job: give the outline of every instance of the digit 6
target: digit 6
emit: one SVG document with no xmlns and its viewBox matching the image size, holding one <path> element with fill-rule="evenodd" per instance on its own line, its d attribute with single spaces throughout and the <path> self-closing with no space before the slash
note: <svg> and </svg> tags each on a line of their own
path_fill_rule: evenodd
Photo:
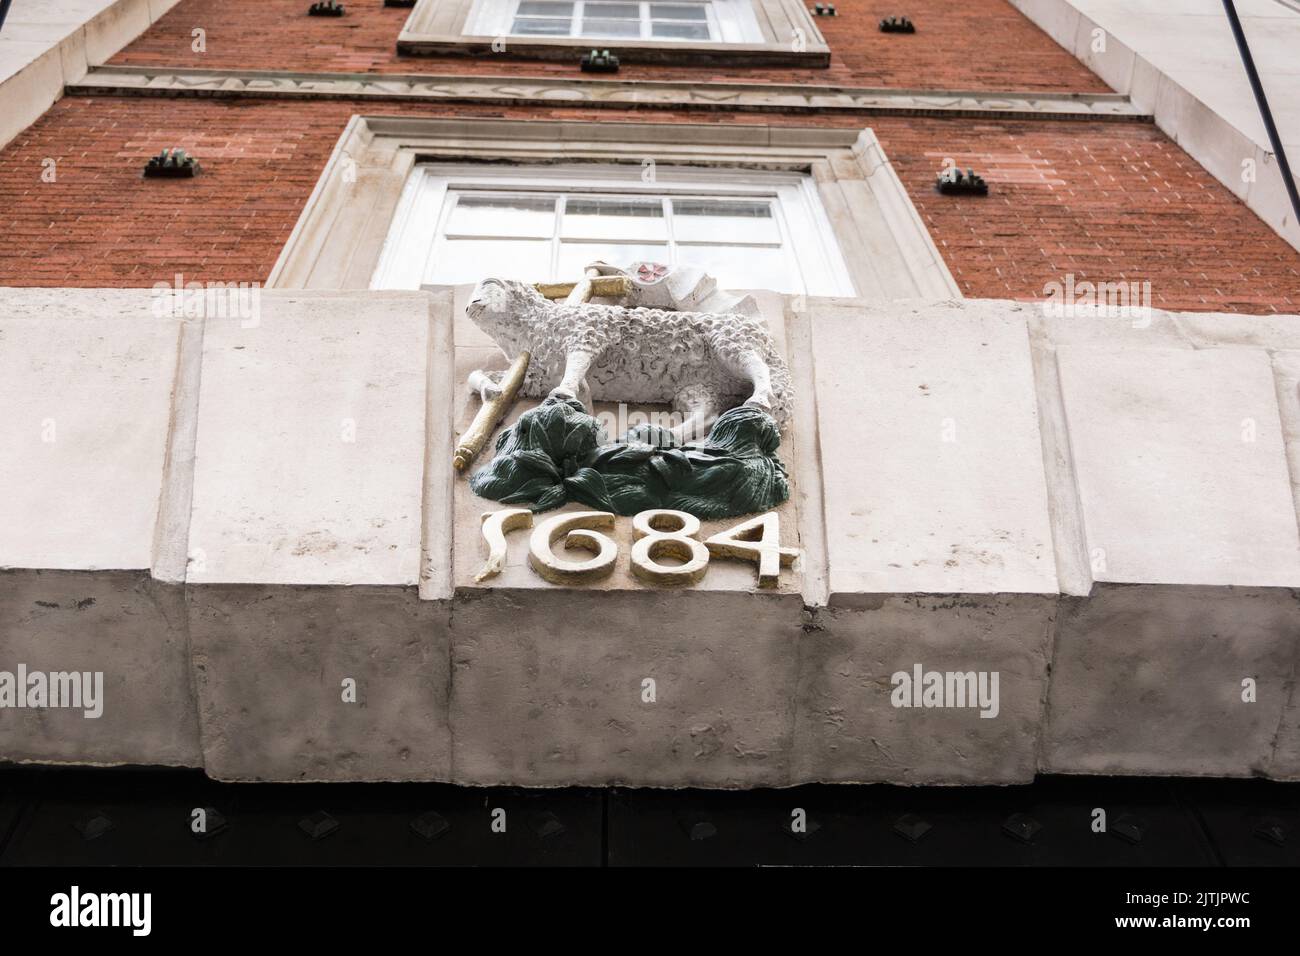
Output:
<svg viewBox="0 0 1300 956">
<path fill-rule="evenodd" d="M 541 577 L 555 584 L 585 583 L 605 578 L 613 571 L 617 557 L 617 544 L 607 536 L 591 529 L 613 529 L 616 517 L 610 512 L 572 512 L 556 515 L 536 527 L 530 539 L 530 564 Z M 565 561 L 555 555 L 553 545 L 561 536 L 565 537 L 565 550 L 584 549 L 592 552 L 593 557 L 585 561 Z"/>
</svg>

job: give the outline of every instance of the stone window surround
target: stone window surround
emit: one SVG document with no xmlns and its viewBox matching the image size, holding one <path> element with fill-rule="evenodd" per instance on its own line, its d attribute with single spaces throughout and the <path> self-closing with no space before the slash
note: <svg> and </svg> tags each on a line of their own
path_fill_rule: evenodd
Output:
<svg viewBox="0 0 1300 956">
<path fill-rule="evenodd" d="M 478 11 L 481 5 L 496 0 L 418 0 L 399 35 L 396 47 L 400 53 L 419 54 L 492 56 L 504 53 L 508 56 L 576 61 L 594 46 L 611 49 L 625 62 L 648 62 L 706 66 L 729 65 L 761 65 L 824 68 L 830 65 L 830 50 L 808 10 L 800 0 L 749 0 L 762 41 L 745 43 L 714 41 L 701 42 L 643 39 L 625 41 L 574 37 L 505 37 L 469 32 L 487 19 Z"/>
<path fill-rule="evenodd" d="M 267 288 L 338 290 L 368 290 L 407 179 L 416 162 L 625 163 L 640 167 L 647 158 L 659 164 L 740 167 L 798 172 L 811 175 L 859 298 L 962 298 L 958 286 L 871 130 L 675 124 L 357 116 L 348 122 L 267 281 Z"/>
</svg>

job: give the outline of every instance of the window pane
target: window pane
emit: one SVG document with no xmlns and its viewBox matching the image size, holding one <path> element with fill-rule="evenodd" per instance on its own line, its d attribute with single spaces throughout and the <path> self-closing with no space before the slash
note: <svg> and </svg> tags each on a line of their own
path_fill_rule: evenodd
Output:
<svg viewBox="0 0 1300 956">
<path fill-rule="evenodd" d="M 584 19 L 581 30 L 581 35 L 588 37 L 640 37 L 640 25 L 638 21 L 600 20 Z"/>
<path fill-rule="evenodd" d="M 671 4 L 651 3 L 650 8 L 650 15 L 652 19 L 682 20 L 705 21 L 707 17 L 704 4 Z"/>
<path fill-rule="evenodd" d="M 446 225 L 445 234 L 454 236 L 551 237 L 554 233 L 555 200 L 550 197 L 513 196 L 460 194 Z"/>
<path fill-rule="evenodd" d="M 489 275 L 504 275 L 526 281 L 549 281 L 551 242 L 547 240 L 523 240 L 450 239 L 439 242 L 424 282 L 435 284 L 451 284 L 476 282 Z"/>
<path fill-rule="evenodd" d="M 687 246 L 678 248 L 678 265 L 692 265 L 703 269 L 717 280 L 719 287 L 726 289 L 765 289 L 786 293 L 799 293 L 804 291 L 797 273 L 793 268 L 786 250 L 780 248 L 709 246 Z"/>
<path fill-rule="evenodd" d="M 589 243 L 563 242 L 560 247 L 559 264 L 559 274 L 554 281 L 573 281 L 582 277 L 584 269 L 594 261 L 603 261 L 616 266 L 625 267 L 632 262 L 641 260 L 668 263 L 671 257 L 665 245 L 625 243 Z"/>
<path fill-rule="evenodd" d="M 655 21 L 651 24 L 653 37 L 663 39 L 709 40 L 709 32 L 707 23 L 692 23 Z"/>
<path fill-rule="evenodd" d="M 622 3 L 588 2 L 584 5 L 583 19 L 625 19 L 638 20 L 640 16 L 640 5 L 636 3 Z"/>
<path fill-rule="evenodd" d="M 614 239 L 636 241 L 664 241 L 667 237 L 662 203 L 659 199 L 646 200 L 612 197 L 571 197 L 567 199 L 561 227 L 561 237 L 577 239 Z"/>
<path fill-rule="evenodd" d="M 572 17 L 573 3 L 562 0 L 522 0 L 516 12 L 516 16 L 525 17 Z"/>
<path fill-rule="evenodd" d="M 674 199 L 673 204 L 673 225 L 675 237 L 681 242 L 732 242 L 781 243 L 781 237 L 769 200 L 735 201 L 700 199 Z"/>
<path fill-rule="evenodd" d="M 570 22 L 569 18 L 541 19 L 515 18 L 511 33 L 526 36 L 568 36 L 570 32 Z"/>
</svg>

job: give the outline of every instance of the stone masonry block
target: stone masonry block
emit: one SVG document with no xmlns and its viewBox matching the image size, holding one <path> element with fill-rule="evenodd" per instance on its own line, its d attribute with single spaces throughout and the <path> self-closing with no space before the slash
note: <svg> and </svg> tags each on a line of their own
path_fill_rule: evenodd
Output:
<svg viewBox="0 0 1300 956">
<path fill-rule="evenodd" d="M 454 608 L 451 720 L 455 782 L 469 785 L 526 784 L 533 786 L 591 785 L 740 787 L 784 785 L 789 775 L 796 657 L 802 604 L 797 595 L 644 591 L 512 590 L 458 591 Z M 647 680 L 653 681 L 654 702 L 646 700 Z"/>
<path fill-rule="evenodd" d="M 0 759 L 79 763 L 193 765 L 201 763 L 188 660 L 188 635 L 180 590 L 150 580 L 167 477 L 168 442 L 185 322 L 157 312 L 149 290 L 70 290 L 6 289 L 0 317 L 0 552 L 0 618 L 0 671 L 103 673 L 103 713 L 87 719 L 79 709 L 0 709 Z"/>
<path fill-rule="evenodd" d="M 88 719 L 84 709 L 0 709 L 0 760 L 72 764 L 202 766 L 195 702 L 189 671 L 189 642 L 183 595 L 178 587 L 154 581 L 143 571 L 80 571 L 0 570 L 0 669 L 13 674 L 21 663 L 30 671 L 102 673 L 102 714 Z"/>
<path fill-rule="evenodd" d="M 831 604 L 841 595 L 931 593 L 1056 593 L 1057 583 L 1027 328 L 1024 317 L 995 302 L 979 308 L 951 304 L 868 306 L 856 303 L 814 305 L 812 330 L 816 380 L 816 402 L 824 488 Z"/>
<path fill-rule="evenodd" d="M 1073 346 L 1057 350 L 1061 387 L 1092 575 L 1098 583 L 1087 602 L 1068 601 L 1057 634 L 1042 765 L 1051 771 L 1241 775 L 1265 772 L 1271 762 L 1300 641 L 1300 611 L 1291 589 L 1300 583 L 1300 546 L 1273 371 L 1267 352 L 1249 347 L 1114 350 Z M 1255 682 L 1255 701 L 1243 701 L 1245 679 Z"/>
<path fill-rule="evenodd" d="M 447 726 L 448 664 L 447 602 L 419 601 L 415 588 L 362 586 L 343 588 L 240 585 L 191 588 L 188 593 L 195 676 L 207 774 L 217 779 L 238 781 L 448 781 L 450 772 L 450 744 Z M 348 680 L 355 682 L 355 700 L 345 700 Z"/>
<path fill-rule="evenodd" d="M 870 782 L 921 785 L 1028 783 L 1034 778 L 1055 604 L 1053 597 L 1032 595 L 894 595 L 821 610 L 801 640 L 795 779 L 799 781 Z M 961 675 L 975 674 L 976 691 L 982 673 L 992 706 L 981 708 L 969 697 L 962 707 L 956 694 L 943 698 L 944 707 L 895 706 L 896 673 L 915 676 L 917 664 L 926 673 Z"/>
<path fill-rule="evenodd" d="M 1247 776 L 1266 773 L 1290 688 L 1296 645 L 1300 635 L 1300 606 L 1289 592 L 1267 588 L 1176 587 L 1152 585 L 1098 585 L 1089 599 L 1066 599 L 1059 615 L 1041 769 L 1055 773 Z M 1243 700 L 1245 679 L 1255 681 L 1254 701 Z"/>
</svg>

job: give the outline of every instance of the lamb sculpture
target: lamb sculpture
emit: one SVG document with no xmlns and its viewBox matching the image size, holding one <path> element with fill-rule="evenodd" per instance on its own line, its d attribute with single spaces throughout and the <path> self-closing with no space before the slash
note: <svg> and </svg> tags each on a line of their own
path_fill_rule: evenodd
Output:
<svg viewBox="0 0 1300 956">
<path fill-rule="evenodd" d="M 546 399 L 498 436 L 493 459 L 470 478 L 470 487 L 479 496 L 544 511 L 572 500 L 624 515 L 654 508 L 674 508 L 707 520 L 767 510 L 790 497 L 786 473 L 778 454 L 780 427 L 790 420 L 792 401 L 790 375 L 752 301 L 717 291 L 711 279 L 698 270 L 676 270 L 641 262 L 624 271 L 597 262 L 590 269 L 631 278 L 631 291 L 621 303 L 551 302 L 528 283 L 492 278 L 479 282 L 466 306 L 469 318 L 511 358 L 526 350 L 532 356 L 519 394 Z M 670 428 L 642 424 L 611 444 L 601 444 L 601 428 L 592 414 L 592 401 L 671 405 L 681 424 Z M 499 392 L 499 378 L 477 370 L 469 384 L 486 399 Z M 696 305 L 705 311 L 664 309 L 680 304 Z"/>
<path fill-rule="evenodd" d="M 704 435 L 723 411 L 744 403 L 770 413 L 780 427 L 787 423 L 792 410 L 789 371 L 762 320 L 755 314 L 687 311 L 590 303 L 574 304 L 547 301 L 531 284 L 489 277 L 478 284 L 467 306 L 467 316 L 511 358 L 525 350 L 533 356 L 520 394 L 530 397 L 556 396 L 579 399 L 590 411 L 590 401 L 667 404 L 681 417 L 673 435 L 679 440 Z M 626 273 L 634 280 L 632 298 L 646 298 L 649 290 L 668 292 L 668 272 L 645 279 L 643 269 L 615 270 L 603 264 L 594 264 L 604 271 Z M 701 286 L 709 290 L 713 280 L 692 269 L 700 278 L 690 284 L 689 297 L 710 306 L 718 295 L 700 295 Z M 471 377 L 478 390 L 491 392 L 496 385 L 483 372 Z M 752 301 L 722 295 L 725 304 L 750 308 Z"/>
</svg>

